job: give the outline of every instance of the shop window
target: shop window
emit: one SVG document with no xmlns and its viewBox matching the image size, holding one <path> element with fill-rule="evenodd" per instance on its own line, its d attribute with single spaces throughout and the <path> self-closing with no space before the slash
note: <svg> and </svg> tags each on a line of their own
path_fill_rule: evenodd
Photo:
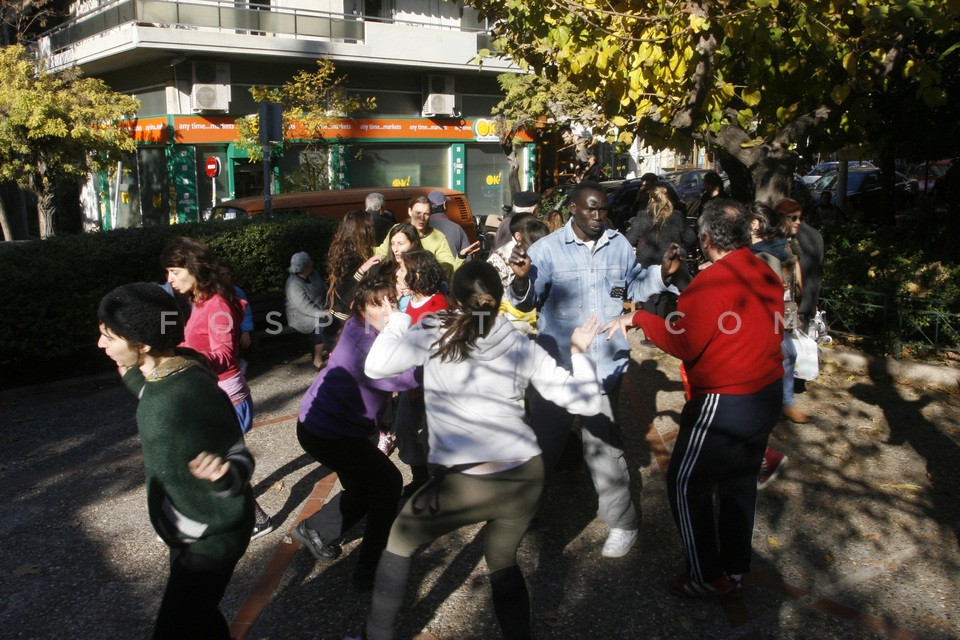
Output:
<svg viewBox="0 0 960 640">
<path fill-rule="evenodd" d="M 445 144 L 441 145 L 396 145 L 351 145 L 347 155 L 347 179 L 351 187 L 369 187 L 434 186 L 443 187 L 449 184 L 449 146 Z"/>
<path fill-rule="evenodd" d="M 501 206 L 510 204 L 512 200 L 509 177 L 510 166 L 507 158 L 497 144 L 467 144 L 465 150 L 466 154 L 465 181 L 467 197 L 475 214 L 482 215 L 501 212 Z"/>
</svg>

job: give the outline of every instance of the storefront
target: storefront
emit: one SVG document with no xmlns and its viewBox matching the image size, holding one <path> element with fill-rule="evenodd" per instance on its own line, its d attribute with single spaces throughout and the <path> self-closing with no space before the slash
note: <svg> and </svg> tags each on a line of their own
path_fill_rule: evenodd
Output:
<svg viewBox="0 0 960 640">
<path fill-rule="evenodd" d="M 195 221 L 217 201 L 263 193 L 263 168 L 260 162 L 250 162 L 245 152 L 236 146 L 235 118 L 170 115 L 130 122 L 130 131 L 138 146 L 136 153 L 128 156 L 97 180 L 97 212 L 86 215 L 104 229 L 133 226 L 150 226 Z M 377 188 L 395 186 L 439 186 L 465 191 L 477 216 L 498 212 L 501 206 L 510 203 L 509 162 L 501 148 L 490 120 L 436 120 L 421 118 L 364 118 L 333 121 L 323 132 L 327 140 L 337 140 L 330 157 L 340 186 Z M 522 148 L 519 179 L 522 188 L 532 188 L 535 173 L 533 145 L 529 140 Z M 275 192 L 280 192 L 278 177 L 298 160 L 301 146 L 289 142 L 284 155 L 273 169 Z M 219 175 L 210 179 L 204 170 L 209 158 L 218 158 L 222 168 Z"/>
</svg>

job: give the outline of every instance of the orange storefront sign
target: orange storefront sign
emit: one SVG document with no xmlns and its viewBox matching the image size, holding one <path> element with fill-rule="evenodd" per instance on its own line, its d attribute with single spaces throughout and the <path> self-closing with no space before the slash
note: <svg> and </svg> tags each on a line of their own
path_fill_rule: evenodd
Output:
<svg viewBox="0 0 960 640">
<path fill-rule="evenodd" d="M 174 122 L 175 142 L 182 144 L 198 144 L 232 142 L 236 140 L 237 136 L 235 118 L 229 117 L 179 116 L 174 116 Z"/>
<path fill-rule="evenodd" d="M 486 119 L 466 120 L 395 119 L 360 118 L 334 120 L 320 130 L 326 139 L 365 140 L 414 140 L 459 142 L 494 141 L 492 121 Z M 236 142 L 237 137 L 236 118 L 211 116 L 172 116 L 172 135 L 176 144 L 203 144 Z M 168 117 L 159 117 L 136 120 L 125 123 L 133 138 L 140 143 L 162 144 L 168 142 Z M 307 128 L 293 124 L 287 134 L 287 138 L 296 140 L 310 137 Z M 521 134 L 521 138 L 529 142 L 533 139 Z"/>
<path fill-rule="evenodd" d="M 140 119 L 121 123 L 121 128 L 126 128 L 135 141 L 141 143 L 147 143 L 162 144 L 167 142 L 167 117 L 152 118 Z"/>
</svg>

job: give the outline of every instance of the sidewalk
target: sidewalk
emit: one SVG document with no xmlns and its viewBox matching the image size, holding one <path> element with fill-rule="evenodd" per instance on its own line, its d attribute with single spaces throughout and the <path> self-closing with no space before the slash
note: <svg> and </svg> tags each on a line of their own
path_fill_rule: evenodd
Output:
<svg viewBox="0 0 960 640">
<path fill-rule="evenodd" d="M 608 560 L 598 554 L 607 531 L 595 518 L 596 498 L 585 471 L 563 474 L 549 490 L 537 522 L 520 549 L 520 565 L 529 579 L 537 638 L 960 638 L 957 584 L 960 577 L 960 398 L 955 376 L 909 384 L 899 369 L 877 366 L 844 352 L 824 354 L 824 372 L 799 399 L 801 406 L 818 417 L 814 425 L 779 424 L 770 443 L 791 457 L 783 476 L 759 497 L 753 572 L 745 600 L 687 601 L 669 595 L 664 582 L 682 568 L 681 545 L 667 504 L 663 477 L 683 400 L 676 359 L 635 343 L 635 365 L 625 381 L 621 410 L 636 503 L 642 512 L 641 541 L 625 559 Z M 156 541 L 146 517 L 145 492 L 133 415 L 135 402 L 112 375 L 0 394 L 0 541 L 0 621 L 6 638 L 147 638 L 166 576 L 166 548 Z M 336 487 L 335 478 L 313 463 L 298 446 L 294 432 L 297 403 L 315 374 L 305 357 L 284 364 L 289 355 L 276 352 L 250 370 L 257 424 L 247 440 L 259 463 L 254 478 L 260 503 L 281 522 L 279 531 L 251 543 L 222 604 L 238 638 L 258 639 L 339 638 L 360 626 L 370 600 L 348 584 L 357 543 L 348 541 L 341 559 L 320 565 L 286 534 L 299 520 L 313 512 Z M 482 554 L 482 535 L 475 526 L 444 538 L 418 554 L 398 638 L 497 639 Z"/>
</svg>

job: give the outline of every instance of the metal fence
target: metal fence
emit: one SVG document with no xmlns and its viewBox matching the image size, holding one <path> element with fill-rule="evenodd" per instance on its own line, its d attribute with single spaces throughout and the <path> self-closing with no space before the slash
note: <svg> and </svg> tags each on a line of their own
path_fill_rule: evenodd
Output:
<svg viewBox="0 0 960 640">
<path fill-rule="evenodd" d="M 891 351 L 898 351 L 901 345 L 913 345 L 938 351 L 960 352 L 960 301 L 893 295 L 857 289 L 825 289 L 821 293 L 820 308 L 825 311 L 827 325 L 831 334 L 844 335 L 867 339 Z"/>
</svg>

